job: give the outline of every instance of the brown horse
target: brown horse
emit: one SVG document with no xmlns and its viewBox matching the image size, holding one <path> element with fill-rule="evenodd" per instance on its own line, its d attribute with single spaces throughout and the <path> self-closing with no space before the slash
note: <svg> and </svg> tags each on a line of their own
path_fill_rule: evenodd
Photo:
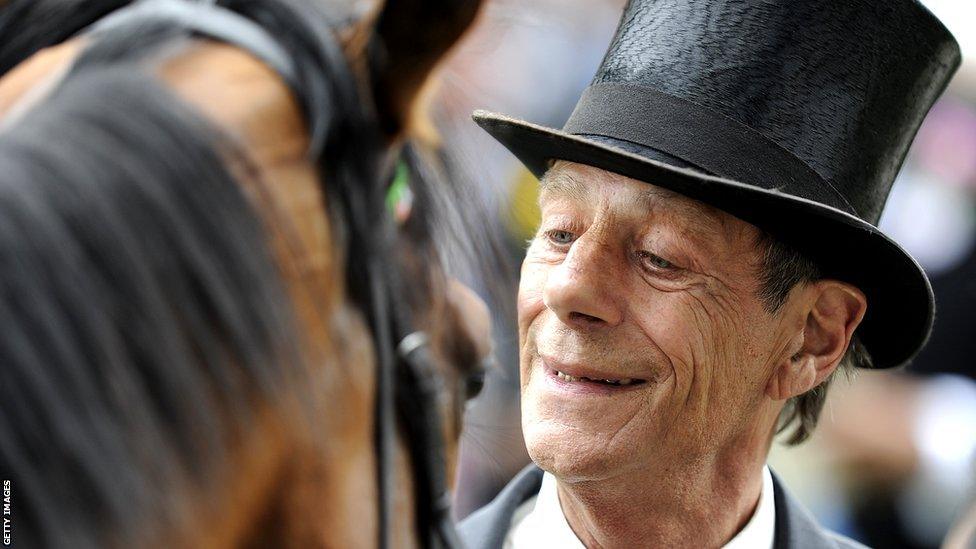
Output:
<svg viewBox="0 0 976 549">
<path fill-rule="evenodd" d="M 466 392 L 473 392 L 487 347 L 487 312 L 475 295 L 445 274 L 437 234 L 466 234 L 458 219 L 477 225 L 478 211 L 446 214 L 456 193 L 413 149 L 402 150 L 428 73 L 473 20 L 478 0 L 389 0 L 363 17 L 347 18 L 322 0 L 141 1 L 9 0 L 0 4 L 0 348 L 0 474 L 12 482 L 12 542 L 25 546 L 437 546 L 453 542 L 444 504 Z M 390 214 L 390 184 L 396 166 L 412 198 Z"/>
</svg>

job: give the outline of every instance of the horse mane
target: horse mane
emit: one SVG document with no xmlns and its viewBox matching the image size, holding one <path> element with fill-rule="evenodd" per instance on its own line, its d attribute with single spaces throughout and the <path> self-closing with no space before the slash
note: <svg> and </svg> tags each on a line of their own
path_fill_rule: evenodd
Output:
<svg viewBox="0 0 976 549">
<path fill-rule="evenodd" d="M 41 49 L 66 41 L 87 26 L 111 12 L 131 3 L 130 0 L 9 0 L 0 4 L 0 54 L 0 76 L 6 73 L 12 68 Z"/>
</svg>

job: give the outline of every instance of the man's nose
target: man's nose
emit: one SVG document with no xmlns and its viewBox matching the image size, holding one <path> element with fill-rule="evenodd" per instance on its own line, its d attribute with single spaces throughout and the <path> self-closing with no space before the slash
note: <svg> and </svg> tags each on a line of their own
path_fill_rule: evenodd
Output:
<svg viewBox="0 0 976 549">
<path fill-rule="evenodd" d="M 564 261 L 550 272 L 543 291 L 543 301 L 547 308 L 553 311 L 564 324 L 579 328 L 592 328 L 618 325 L 623 319 L 625 300 L 621 299 L 620 293 L 622 282 L 619 271 L 619 254 L 615 253 L 612 247 L 584 235 L 574 242 Z"/>
</svg>

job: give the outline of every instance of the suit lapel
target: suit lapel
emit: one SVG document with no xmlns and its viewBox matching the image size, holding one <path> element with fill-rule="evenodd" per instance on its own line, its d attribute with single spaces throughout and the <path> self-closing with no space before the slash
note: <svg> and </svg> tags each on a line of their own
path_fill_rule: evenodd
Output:
<svg viewBox="0 0 976 549">
<path fill-rule="evenodd" d="M 774 549 L 835 549 L 839 547 L 857 547 L 851 540 L 840 539 L 820 526 L 812 516 L 790 493 L 785 490 L 777 476 L 773 473 L 773 481 L 776 513 L 774 543 Z"/>
<path fill-rule="evenodd" d="M 510 526 L 514 513 L 521 504 L 538 493 L 542 481 L 543 471 L 531 463 L 513 479 L 491 503 L 475 512 L 460 523 L 458 532 L 467 549 L 496 549 L 502 547 Z"/>
</svg>

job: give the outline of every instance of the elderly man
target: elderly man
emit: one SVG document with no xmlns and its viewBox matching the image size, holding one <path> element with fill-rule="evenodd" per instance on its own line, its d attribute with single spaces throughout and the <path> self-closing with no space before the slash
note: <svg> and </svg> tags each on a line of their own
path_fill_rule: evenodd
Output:
<svg viewBox="0 0 976 549">
<path fill-rule="evenodd" d="M 915 0 L 631 0 L 600 70 L 562 132 L 490 113 L 476 113 L 475 119 L 541 177 L 541 225 L 523 264 L 519 308 L 523 432 L 534 465 L 522 472 L 496 499 L 460 526 L 468 547 L 850 547 L 856 544 L 821 529 L 773 477 L 764 463 L 774 434 L 793 425 L 791 443 L 803 441 L 814 427 L 831 377 L 840 367 L 897 367 L 910 359 L 925 342 L 933 320 L 932 290 L 917 263 L 875 227 L 889 190 L 919 124 L 959 63 L 958 47 L 943 26 Z"/>
</svg>

